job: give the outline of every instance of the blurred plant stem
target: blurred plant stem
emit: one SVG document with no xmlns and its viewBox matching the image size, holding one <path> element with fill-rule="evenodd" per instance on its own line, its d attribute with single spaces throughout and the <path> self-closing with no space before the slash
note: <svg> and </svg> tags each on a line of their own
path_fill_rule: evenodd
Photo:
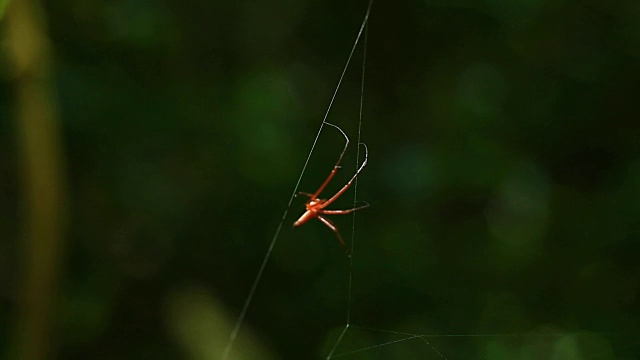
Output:
<svg viewBox="0 0 640 360">
<path fill-rule="evenodd" d="M 9 0 L 0 0 L 0 18 L 1 20 L 4 16 L 7 4 L 8 4 Z"/>
<path fill-rule="evenodd" d="M 43 8 L 37 0 L 20 0 L 11 2 L 8 6 L 5 20 L 8 49 L 12 61 L 15 84 L 15 117 L 21 168 L 22 192 L 22 223 L 24 240 L 19 307 L 13 354 L 15 358 L 30 360 L 52 358 L 51 349 L 52 306 L 55 298 L 57 278 L 61 262 L 66 219 L 66 201 L 64 164 L 59 125 L 51 78 L 50 44 L 46 35 Z"/>
</svg>

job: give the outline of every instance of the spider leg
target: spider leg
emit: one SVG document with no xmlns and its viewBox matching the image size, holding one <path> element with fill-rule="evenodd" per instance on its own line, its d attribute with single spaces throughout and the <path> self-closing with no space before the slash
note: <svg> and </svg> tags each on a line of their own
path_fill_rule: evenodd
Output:
<svg viewBox="0 0 640 360">
<path fill-rule="evenodd" d="M 370 206 L 371 205 L 367 204 L 361 206 L 350 209 L 342 210 L 319 210 L 318 212 L 322 214 L 336 214 L 341 215 L 348 214 L 352 212 L 366 208 Z"/>
<path fill-rule="evenodd" d="M 328 125 L 337 129 L 341 132 L 345 139 L 345 144 L 343 150 L 338 159 L 334 167 L 326 179 L 323 183 L 314 194 L 310 197 L 314 199 L 318 197 L 318 196 L 326 187 L 337 172 L 340 167 L 340 162 L 341 164 L 342 159 L 345 154 L 349 143 L 349 139 L 344 131 L 339 127 L 333 124 L 326 122 L 322 123 Z"/>
<path fill-rule="evenodd" d="M 351 253 L 350 252 L 344 241 L 341 236 L 337 227 L 333 222 L 328 219 L 318 215 L 317 218 L 328 227 L 335 233 L 338 239 L 344 248 L 347 254 Z"/>
<path fill-rule="evenodd" d="M 365 149 L 365 159 L 356 172 L 346 185 L 341 189 L 334 195 L 329 199 L 324 202 L 320 208 L 321 209 L 329 205 L 340 197 L 343 193 L 347 191 L 357 177 L 366 165 L 368 160 L 368 149 L 365 143 L 361 143 Z"/>
<path fill-rule="evenodd" d="M 299 192 L 296 194 L 300 195 L 304 195 L 311 198 L 313 197 L 313 194 L 308 193 L 304 192 Z"/>
</svg>

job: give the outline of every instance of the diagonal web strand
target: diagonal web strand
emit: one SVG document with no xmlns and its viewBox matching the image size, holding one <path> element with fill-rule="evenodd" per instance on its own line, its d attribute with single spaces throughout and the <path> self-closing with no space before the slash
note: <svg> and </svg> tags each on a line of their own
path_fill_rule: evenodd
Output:
<svg viewBox="0 0 640 360">
<path fill-rule="evenodd" d="M 340 357 L 350 355 L 356 353 L 370 350 L 387 346 L 401 342 L 409 340 L 421 338 L 420 337 L 419 335 L 413 335 L 404 338 L 391 341 L 380 344 L 378 344 L 359 349 L 349 351 L 341 353 L 335 355 L 335 357 Z"/>
<path fill-rule="evenodd" d="M 369 27 L 367 23 L 364 35 L 361 79 L 360 100 L 359 112 L 358 133 L 358 145 L 361 145 L 361 134 L 363 114 L 364 98 L 365 71 L 366 67 L 367 46 L 368 40 L 368 31 Z M 347 317 L 347 327 L 350 323 L 351 307 L 352 282 L 353 266 L 353 253 L 355 245 L 355 236 L 356 216 L 357 212 L 354 212 L 352 219 L 352 233 L 350 265 L 349 277 Z M 357 198 L 358 178 L 356 178 L 354 186 L 354 195 L 353 208 L 356 208 Z M 360 146 L 358 146 L 356 156 L 356 168 L 359 168 L 360 150 Z M 373 0 L 371 0 L 372 4 Z"/>
<path fill-rule="evenodd" d="M 222 360 L 227 360 L 232 349 L 256 290 L 272 252 L 294 198 L 295 198 L 302 178 L 305 172 L 310 159 L 334 102 L 352 58 L 368 20 L 373 0 L 370 0 L 368 6 L 364 19 L 361 25 L 354 43 L 346 62 L 324 116 L 300 174 L 280 222 L 276 230 L 263 260 L 239 315 L 233 328 L 221 357 Z M 360 139 L 360 133 L 359 131 L 358 143 Z"/>
<path fill-rule="evenodd" d="M 349 324 L 346 324 L 343 329 L 341 333 L 335 343 L 330 352 L 327 356 L 326 359 L 331 359 L 338 346 L 341 342 L 349 327 Z"/>
<path fill-rule="evenodd" d="M 361 135 L 363 113 L 365 76 L 368 35 L 368 20 L 373 1 L 374 0 L 370 0 L 367 9 L 365 16 L 350 56 L 350 59 L 358 43 L 359 39 L 364 29 L 364 36 L 362 62 L 359 111 L 358 132 L 356 160 L 356 169 L 359 167 Z M 351 234 L 349 275 L 346 324 L 331 350 L 325 359 L 331 359 L 334 353 L 341 342 L 348 329 L 350 324 L 351 310 L 352 282 L 353 276 L 353 259 L 355 243 L 355 238 L 356 212 L 354 212 L 352 218 L 352 230 Z M 357 198 L 358 178 L 356 178 L 354 185 L 354 193 L 353 208 L 356 208 Z"/>
</svg>

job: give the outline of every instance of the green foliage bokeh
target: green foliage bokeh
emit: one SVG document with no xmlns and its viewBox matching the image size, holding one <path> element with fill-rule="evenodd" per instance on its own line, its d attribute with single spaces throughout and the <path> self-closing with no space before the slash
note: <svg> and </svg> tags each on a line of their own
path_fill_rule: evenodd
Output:
<svg viewBox="0 0 640 360">
<path fill-rule="evenodd" d="M 522 336 L 428 338 L 430 344 L 449 359 L 557 359 L 566 358 L 631 359 L 640 352 L 631 335 L 640 333 L 640 127 L 638 105 L 640 87 L 640 8 L 635 1 L 377 1 L 373 7 L 368 35 L 362 139 L 369 147 L 369 164 L 358 181 L 358 198 L 372 204 L 356 216 L 351 311 L 353 325 L 417 334 L 517 334 Z M 67 249 L 55 313 L 56 347 L 60 359 L 218 359 L 294 188 L 364 14 L 366 2 L 316 1 L 46 1 L 48 28 L 54 51 L 54 70 L 67 162 L 71 210 Z M 350 264 L 334 235 L 317 222 L 292 230 L 291 225 L 304 208 L 304 198 L 295 198 L 241 331 L 245 358 L 316 358 L 325 357 L 345 323 Z M 3 274 L 20 274 L 17 161 L 11 114 L 11 78 L 4 77 L 0 97 L 0 201 Z M 353 144 L 328 192 L 336 191 L 355 170 L 362 57 L 359 48 L 327 121 L 340 125 L 350 136 Z M 343 145 L 340 134 L 325 127 L 298 189 L 313 192 L 330 171 Z M 356 358 L 422 359 L 439 357 L 426 343 L 409 341 L 352 355 Z M 16 307 L 14 291 L 17 276 L 0 276 L 0 333 L 9 336 Z M 349 333 L 343 351 L 394 341 L 383 334 L 361 329 Z M 333 216 L 346 239 L 351 239 L 351 216 Z M 352 191 L 335 204 L 336 209 L 352 206 Z"/>
</svg>

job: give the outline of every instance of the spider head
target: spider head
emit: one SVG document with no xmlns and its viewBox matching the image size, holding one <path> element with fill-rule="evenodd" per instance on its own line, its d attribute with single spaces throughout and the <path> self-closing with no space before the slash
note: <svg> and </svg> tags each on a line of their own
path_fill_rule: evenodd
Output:
<svg viewBox="0 0 640 360">
<path fill-rule="evenodd" d="M 326 200 L 324 199 L 312 199 L 307 202 L 306 207 L 307 210 L 313 210 L 311 211 L 318 210 L 317 208 L 323 204 Z"/>
</svg>

